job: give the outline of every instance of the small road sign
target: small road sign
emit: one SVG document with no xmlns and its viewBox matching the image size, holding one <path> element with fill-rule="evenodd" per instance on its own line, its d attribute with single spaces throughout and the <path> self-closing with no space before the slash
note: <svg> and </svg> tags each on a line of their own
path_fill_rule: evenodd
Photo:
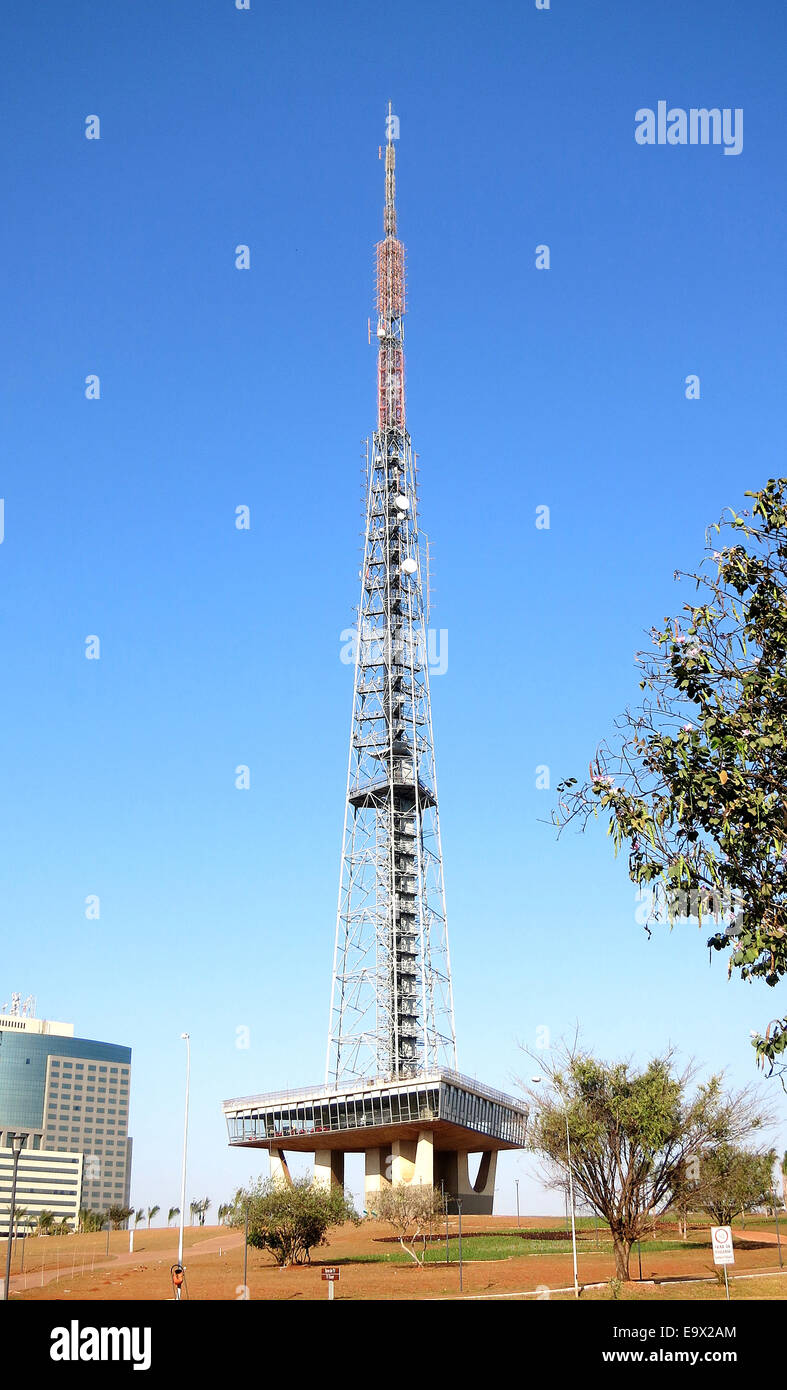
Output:
<svg viewBox="0 0 787 1390">
<path fill-rule="evenodd" d="M 734 1253 L 731 1226 L 711 1226 L 711 1232 L 714 1261 L 717 1265 L 734 1264 Z"/>
<path fill-rule="evenodd" d="M 334 1284 L 340 1280 L 340 1268 L 333 1266 L 324 1266 L 321 1271 L 321 1280 L 328 1282 L 328 1297 L 331 1301 L 334 1297 Z"/>
</svg>

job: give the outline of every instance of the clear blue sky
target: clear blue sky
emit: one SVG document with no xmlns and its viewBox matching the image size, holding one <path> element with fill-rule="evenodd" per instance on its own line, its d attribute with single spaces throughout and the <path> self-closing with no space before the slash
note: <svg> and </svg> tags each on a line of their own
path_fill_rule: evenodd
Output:
<svg viewBox="0 0 787 1390">
<path fill-rule="evenodd" d="M 220 1201 L 268 1159 L 227 1150 L 220 1099 L 322 1079 L 352 681 L 338 641 L 356 603 L 360 512 L 359 441 L 374 428 L 375 365 L 366 330 L 381 221 L 384 114 L 389 98 L 401 119 L 398 164 L 400 226 L 409 260 L 408 419 L 422 467 L 421 521 L 435 545 L 433 624 L 449 631 L 449 667 L 432 687 L 461 1069 L 508 1089 L 534 1069 L 520 1051 L 546 1026 L 555 1040 L 580 1021 L 585 1042 L 605 1055 L 644 1057 L 673 1043 L 741 1084 L 755 1075 L 747 1033 L 784 1009 L 780 992 L 729 982 L 695 926 L 645 935 L 635 923 L 634 890 L 602 831 L 555 841 L 534 769 L 581 775 L 617 712 L 638 693 L 633 657 L 645 630 L 679 603 L 671 573 L 699 556 L 705 523 L 784 467 L 784 60 L 787 13 L 779 0 L 744 8 L 730 0 L 503 3 L 369 5 L 178 0 L 17 7 L 5 26 L 3 263 L 8 277 L 3 336 L 5 538 L 0 546 L 3 990 L 37 994 L 40 1014 L 74 1021 L 79 1034 L 133 1047 L 134 1202 L 177 1202 L 185 1028 L 194 1039 L 190 1194 Z M 636 109 L 669 105 L 744 108 L 744 152 L 729 158 L 720 147 L 640 147 L 633 138 Z M 500 1209 L 513 1209 L 513 1176 L 522 1178 L 522 1209 L 555 1209 L 521 1154 L 501 1164 Z M 251 791 L 235 790 L 234 768 L 250 765 Z M 551 246 L 551 270 L 535 270 L 535 246 Z M 234 529 L 237 505 L 251 506 L 251 531 Z M 101 400 L 85 400 L 85 377 L 100 375 Z M 85 140 L 85 117 L 100 116 L 101 141 Z M 696 372 L 702 398 L 687 402 L 683 379 Z M 238 243 L 252 248 L 248 273 L 233 265 Z M 101 661 L 84 659 L 89 634 L 101 636 Z M 551 530 L 535 529 L 536 506 L 551 507 Z M 89 894 L 101 896 L 100 920 L 84 917 Z"/>
</svg>

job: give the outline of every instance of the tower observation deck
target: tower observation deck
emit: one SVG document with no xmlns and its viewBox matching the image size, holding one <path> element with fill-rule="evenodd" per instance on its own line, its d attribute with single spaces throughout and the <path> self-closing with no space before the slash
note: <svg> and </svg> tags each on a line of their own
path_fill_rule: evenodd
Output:
<svg viewBox="0 0 787 1390">
<path fill-rule="evenodd" d="M 429 684 L 424 553 L 418 526 L 417 470 L 406 424 L 404 359 L 405 251 L 397 235 L 395 168 L 398 121 L 389 107 L 386 129 L 383 235 L 376 248 L 377 427 L 367 451 L 365 533 L 355 650 L 353 706 L 337 916 L 325 1085 L 304 1091 L 275 1093 L 224 1102 L 231 1145 L 269 1148 L 272 1173 L 288 1180 L 284 1150 L 315 1150 L 315 1175 L 324 1182 L 343 1182 L 343 1152 L 365 1151 L 367 1192 L 389 1181 L 438 1181 L 471 1212 L 491 1211 L 497 1149 L 523 1147 L 527 1114 L 520 1102 L 458 1074 Z M 478 1178 L 470 1183 L 467 1154 L 481 1151 Z"/>
</svg>

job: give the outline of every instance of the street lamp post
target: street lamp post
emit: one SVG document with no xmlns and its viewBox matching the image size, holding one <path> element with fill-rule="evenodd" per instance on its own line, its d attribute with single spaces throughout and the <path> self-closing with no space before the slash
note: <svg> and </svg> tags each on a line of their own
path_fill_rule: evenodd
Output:
<svg viewBox="0 0 787 1390">
<path fill-rule="evenodd" d="M 519 1193 L 519 1180 L 515 1178 L 516 1198 L 517 1224 L 518 1229 L 520 1226 L 520 1216 Z"/>
<path fill-rule="evenodd" d="M 567 1156 L 571 1217 L 572 1248 L 575 1298 L 579 1299 L 576 1233 L 575 1218 L 575 1203 L 573 1179 L 573 1174 L 567 1104 L 561 1095 L 562 1106 L 566 1129 L 567 1149 Z M 541 1083 L 542 1077 L 531 1077 L 532 1083 L 536 1085 Z"/>
<path fill-rule="evenodd" d="M 567 1110 L 564 1102 L 564 1115 L 566 1127 L 568 1167 L 571 1211 L 571 1221 L 573 1264 L 575 1298 L 579 1298 L 575 1217 L 575 1204 L 569 1128 Z"/>
<path fill-rule="evenodd" d="M 244 1258 L 243 1275 L 244 1297 L 248 1297 L 247 1267 L 248 1247 L 249 1206 L 249 1202 L 247 1199 L 245 1209 L 244 1236 Z"/>
<path fill-rule="evenodd" d="M 3 1299 L 7 1301 L 9 1297 L 9 1290 L 16 1196 L 17 1178 L 19 1160 L 25 1136 L 14 1134 L 12 1138 L 13 1166 L 10 1206 L 9 1225 L 7 1240 L 6 1265 Z"/>
<path fill-rule="evenodd" d="M 181 1200 L 178 1252 L 178 1264 L 182 1267 L 183 1261 L 184 1229 L 185 1217 L 186 1177 L 188 1127 L 190 1074 L 190 1034 L 183 1032 L 180 1037 L 186 1042 L 187 1056 L 184 1119 L 184 1129 L 182 1163 Z"/>
</svg>

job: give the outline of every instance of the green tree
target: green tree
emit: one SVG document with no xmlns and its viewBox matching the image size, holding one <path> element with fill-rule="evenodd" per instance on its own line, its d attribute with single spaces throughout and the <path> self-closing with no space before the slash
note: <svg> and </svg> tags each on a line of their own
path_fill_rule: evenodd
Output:
<svg viewBox="0 0 787 1390">
<path fill-rule="evenodd" d="M 120 1204 L 114 1204 L 109 1207 L 105 1216 L 105 1220 L 109 1220 L 113 1229 L 118 1230 L 128 1218 L 135 1213 L 133 1208 L 126 1207 Z"/>
<path fill-rule="evenodd" d="M 180 1215 L 180 1208 L 175 1206 L 168 1209 L 167 1225 L 170 1226 L 171 1222 L 175 1217 Z"/>
<path fill-rule="evenodd" d="M 628 1280 L 631 1245 L 646 1234 L 652 1220 L 673 1205 L 683 1186 L 690 1159 L 711 1144 L 735 1143 L 770 1121 L 770 1113 L 761 1110 L 750 1089 L 726 1094 L 719 1074 L 690 1089 L 696 1073 L 692 1066 L 678 1072 L 671 1050 L 638 1070 L 630 1062 L 606 1063 L 572 1045 L 559 1048 L 545 1065 L 543 1053 L 536 1056 L 551 1086 L 547 1091 L 535 1086 L 527 1089 L 531 1104 L 530 1146 L 542 1155 L 550 1187 L 563 1189 L 569 1176 L 567 1130 L 570 1137 L 571 1174 L 577 1199 L 586 1203 L 610 1226 L 617 1279 Z"/>
<path fill-rule="evenodd" d="M 29 1224 L 29 1219 L 28 1208 L 21 1206 L 17 1206 L 14 1211 L 13 1226 L 15 1235 L 22 1234 Z"/>
<path fill-rule="evenodd" d="M 767 1152 L 750 1150 L 731 1144 L 722 1144 L 705 1150 L 700 1156 L 699 1169 L 700 1175 L 696 1191 L 696 1206 L 710 1215 L 716 1225 L 729 1225 L 737 1213 L 743 1213 L 773 1202 L 773 1166 L 777 1156 L 774 1150 Z"/>
<path fill-rule="evenodd" d="M 88 1233 L 100 1231 L 106 1222 L 106 1217 L 101 1213 L 89 1209 L 83 1208 L 79 1210 L 78 1219 L 78 1229 L 84 1233 Z"/>
<path fill-rule="evenodd" d="M 228 1226 L 244 1227 L 248 1205 L 249 1229 L 249 1245 L 270 1251 L 280 1266 L 310 1262 L 310 1251 L 325 1242 L 328 1229 L 351 1222 L 357 1226 L 360 1218 L 342 1188 L 338 1186 L 324 1187 L 304 1178 L 293 1180 L 292 1185 L 261 1178 L 247 1190 L 239 1189 L 232 1204 L 228 1218 Z"/>
<path fill-rule="evenodd" d="M 159 1205 L 154 1205 L 147 1209 L 147 1213 L 148 1229 L 150 1229 L 152 1218 L 159 1213 L 160 1209 L 161 1209 Z"/>
<path fill-rule="evenodd" d="M 404 1251 L 411 1256 L 419 1267 L 423 1266 L 426 1252 L 425 1243 L 420 1257 L 415 1248 L 416 1242 L 425 1232 L 433 1218 L 443 1210 L 441 1192 L 432 1186 L 419 1183 L 405 1183 L 383 1188 L 368 1199 L 367 1206 L 370 1215 L 393 1228 Z"/>
<path fill-rule="evenodd" d="M 136 1230 L 138 1226 L 145 1218 L 146 1213 L 144 1208 L 141 1208 L 134 1211 L 134 1225 Z"/>
<path fill-rule="evenodd" d="M 55 1224 L 55 1219 L 54 1214 L 50 1211 L 45 1209 L 38 1214 L 36 1224 L 36 1233 L 39 1235 L 47 1235 L 51 1234 Z"/>
<path fill-rule="evenodd" d="M 629 876 L 654 899 L 653 920 L 717 918 L 707 945 L 728 955 L 728 972 L 775 986 L 787 970 L 787 478 L 778 478 L 752 494 L 752 508 L 722 518 L 709 532 L 705 558 L 696 572 L 675 574 L 694 589 L 679 618 L 665 619 L 663 627 L 651 629 L 652 649 L 640 655 L 642 700 L 618 720 L 615 735 L 599 747 L 585 783 L 569 778 L 560 783 L 554 821 L 561 829 L 573 821 L 583 829 L 591 816 L 606 813 L 615 852 L 627 847 Z M 753 1039 L 758 1061 L 772 1071 L 787 1046 L 787 1018 L 775 1019 Z"/>
<path fill-rule="evenodd" d="M 782 1182 L 782 1198 L 784 1207 L 787 1209 L 787 1151 L 784 1152 L 780 1167 Z"/>
</svg>

